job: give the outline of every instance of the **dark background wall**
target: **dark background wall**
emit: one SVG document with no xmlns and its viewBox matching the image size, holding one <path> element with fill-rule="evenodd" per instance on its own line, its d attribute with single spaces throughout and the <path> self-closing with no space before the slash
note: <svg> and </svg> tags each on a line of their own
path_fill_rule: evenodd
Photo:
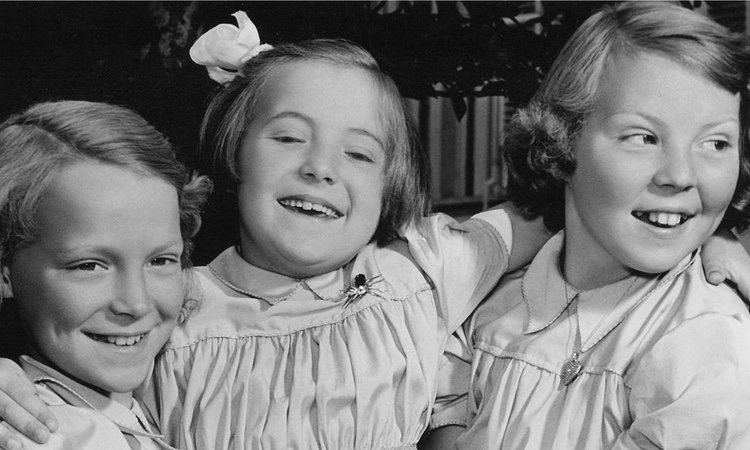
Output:
<svg viewBox="0 0 750 450">
<path fill-rule="evenodd" d="M 503 96 L 521 104 L 530 97 L 563 43 L 581 22 L 604 2 L 453 2 L 308 2 L 0 2 L 0 115 L 5 116 L 38 101 L 57 99 L 85 99 L 126 105 L 136 110 L 172 139 L 182 159 L 189 165 L 203 171 L 195 152 L 200 121 L 207 101 L 217 85 L 208 79 L 203 68 L 190 62 L 187 51 L 198 35 L 220 22 L 235 23 L 230 13 L 244 9 L 259 28 L 262 41 L 272 43 L 320 37 L 343 37 L 358 43 L 371 51 L 396 80 L 404 96 L 419 99 L 438 96 L 450 98 L 457 119 L 466 112 L 466 98 L 474 96 Z M 217 191 L 206 214 L 194 259 L 201 265 L 234 240 L 236 225 L 232 197 Z M 725 9 L 724 2 L 710 2 L 717 11 Z M 692 2 L 687 7 L 706 7 L 705 3 Z M 732 20 L 739 21 L 737 13 L 729 13 Z M 735 27 L 744 27 L 744 15 Z"/>
</svg>

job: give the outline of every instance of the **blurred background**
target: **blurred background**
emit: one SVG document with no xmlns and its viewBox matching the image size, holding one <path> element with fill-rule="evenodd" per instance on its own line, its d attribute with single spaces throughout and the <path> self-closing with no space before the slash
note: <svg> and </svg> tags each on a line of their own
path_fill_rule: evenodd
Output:
<svg viewBox="0 0 750 450">
<path fill-rule="evenodd" d="M 221 22 L 235 23 L 231 13 L 244 9 L 259 29 L 262 42 L 273 44 L 319 37 L 346 38 L 368 48 L 398 83 L 420 131 L 422 143 L 431 160 L 433 209 L 464 217 L 502 200 L 505 177 L 500 159 L 505 124 L 516 109 L 530 98 L 562 45 L 582 21 L 607 2 L 484 1 L 253 2 L 0 2 L 0 113 L 5 116 L 38 101 L 57 99 L 82 99 L 119 104 L 134 108 L 171 139 L 185 163 L 202 171 L 195 152 L 200 121 L 207 102 L 218 86 L 207 77 L 205 69 L 190 62 L 187 52 L 199 34 Z M 225 192 L 216 192 L 204 217 L 204 227 L 197 240 L 194 262 L 203 265 L 235 240 L 236 226 L 233 198 Z M 722 2 L 690 1 L 679 4 L 703 12 L 737 32 L 748 30 L 748 1 Z"/>
</svg>

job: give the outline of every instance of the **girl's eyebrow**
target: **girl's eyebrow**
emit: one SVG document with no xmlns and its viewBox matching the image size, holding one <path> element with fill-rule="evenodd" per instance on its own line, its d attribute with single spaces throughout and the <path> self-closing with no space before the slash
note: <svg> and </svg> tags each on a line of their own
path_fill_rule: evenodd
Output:
<svg viewBox="0 0 750 450">
<path fill-rule="evenodd" d="M 647 113 L 641 112 L 618 112 L 611 117 L 624 116 L 628 116 L 628 115 L 640 117 L 659 125 L 664 125 L 665 123 L 663 120 L 656 116 Z M 728 116 L 726 117 L 721 117 L 706 124 L 701 127 L 701 130 L 706 130 L 720 126 L 729 123 L 739 124 L 739 120 L 733 116 Z"/>
<path fill-rule="evenodd" d="M 108 245 L 96 245 L 82 244 L 84 245 L 54 246 L 52 248 L 57 254 L 64 257 L 67 256 L 74 256 L 80 253 L 102 253 L 108 255 L 116 254 L 118 252 L 114 248 Z M 152 253 L 161 253 L 167 251 L 177 250 L 184 242 L 176 239 L 157 246 L 153 249 Z"/>
<path fill-rule="evenodd" d="M 282 111 L 270 117 L 266 122 L 266 124 L 270 123 L 276 120 L 287 118 L 292 118 L 304 121 L 305 122 L 312 127 L 314 124 L 314 120 L 310 117 L 304 114 L 294 111 Z M 345 131 L 355 134 L 368 137 L 375 141 L 382 149 L 386 148 L 381 139 L 373 133 L 363 128 L 352 127 Z"/>
<path fill-rule="evenodd" d="M 377 136 L 365 129 L 359 128 L 350 128 L 346 131 L 356 134 L 371 138 L 373 140 L 382 148 L 380 149 L 385 149 L 385 145 L 383 143 L 380 138 L 377 137 Z"/>
</svg>

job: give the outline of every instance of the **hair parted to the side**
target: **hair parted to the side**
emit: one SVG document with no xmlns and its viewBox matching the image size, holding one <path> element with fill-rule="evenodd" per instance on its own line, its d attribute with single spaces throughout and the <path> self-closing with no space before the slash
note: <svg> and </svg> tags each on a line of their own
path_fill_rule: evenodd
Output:
<svg viewBox="0 0 750 450">
<path fill-rule="evenodd" d="M 175 157 L 173 149 L 168 140 L 136 113 L 126 108 L 103 103 L 80 101 L 59 101 L 35 104 L 22 112 L 11 116 L 0 124 L 0 230 L 0 265 L 7 268 L 16 250 L 25 243 L 33 242 L 36 237 L 35 220 L 36 211 L 56 173 L 68 164 L 84 161 L 90 161 L 117 166 L 141 175 L 157 177 L 174 187 L 178 193 L 181 231 L 184 247 L 182 267 L 190 267 L 189 256 L 193 238 L 201 224 L 200 213 L 213 186 L 208 178 L 189 173 Z"/>
<path fill-rule="evenodd" d="M 322 61 L 348 69 L 354 68 L 364 70 L 372 77 L 374 88 L 379 90 L 381 102 L 379 116 L 386 134 L 386 164 L 384 176 L 384 187 L 380 220 L 373 239 L 382 246 L 396 237 L 403 227 L 427 213 L 429 192 L 428 179 L 428 162 L 417 141 L 415 129 L 406 113 L 404 102 L 393 79 L 383 71 L 370 53 L 356 44 L 341 39 L 315 39 L 307 41 L 281 44 L 260 53 L 246 62 L 235 79 L 227 86 L 219 91 L 209 104 L 201 129 L 201 158 L 213 168 L 212 173 L 216 181 L 235 183 L 239 180 L 237 165 L 237 151 L 241 146 L 250 123 L 254 118 L 254 111 L 266 81 L 286 64 L 305 61 Z"/>
<path fill-rule="evenodd" d="M 547 227 L 555 232 L 564 226 L 564 197 L 565 179 L 572 174 L 576 166 L 574 147 L 577 136 L 597 100 L 601 78 L 609 61 L 618 55 L 632 55 L 641 52 L 655 53 L 678 63 L 732 93 L 740 95 L 740 173 L 734 196 L 720 227 L 745 226 L 750 219 L 750 147 L 748 141 L 748 76 L 750 72 L 750 55 L 745 39 L 697 12 L 672 4 L 653 2 L 624 2 L 613 6 L 606 6 L 583 23 L 564 46 L 529 105 L 517 112 L 510 124 L 505 144 L 505 157 L 509 166 L 510 176 L 508 191 L 509 199 L 529 218 L 542 216 Z"/>
</svg>

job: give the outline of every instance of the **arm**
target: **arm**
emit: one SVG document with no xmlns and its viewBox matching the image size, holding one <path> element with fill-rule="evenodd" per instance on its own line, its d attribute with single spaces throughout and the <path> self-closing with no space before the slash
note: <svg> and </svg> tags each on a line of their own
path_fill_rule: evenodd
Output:
<svg viewBox="0 0 750 450">
<path fill-rule="evenodd" d="M 711 284 L 718 285 L 728 280 L 735 284 L 738 291 L 746 303 L 750 300 L 750 256 L 747 251 L 750 246 L 750 232 L 738 238 L 729 231 L 723 231 L 715 234 L 707 240 L 702 249 L 702 255 L 704 270 L 707 279 Z"/>
<path fill-rule="evenodd" d="M 11 360 L 0 358 L 0 418 L 8 424 L 23 432 L 28 437 L 39 443 L 46 443 L 50 437 L 50 432 L 54 432 L 58 425 L 54 415 L 51 411 L 37 395 L 33 385 L 24 374 L 21 368 Z M 0 427 L 0 448 L 8 450 L 20 449 L 21 441 L 18 437 L 18 432 L 10 427 Z"/>
<path fill-rule="evenodd" d="M 618 438 L 613 449 L 700 448 L 723 449 L 750 448 L 750 418 L 747 413 L 750 408 L 750 356 L 746 348 L 750 340 L 750 321 L 743 314 L 725 315 L 710 313 L 699 313 L 688 318 L 676 328 L 666 333 L 640 360 L 632 375 L 626 375 L 626 384 L 630 387 L 629 402 L 633 422 Z"/>
</svg>

